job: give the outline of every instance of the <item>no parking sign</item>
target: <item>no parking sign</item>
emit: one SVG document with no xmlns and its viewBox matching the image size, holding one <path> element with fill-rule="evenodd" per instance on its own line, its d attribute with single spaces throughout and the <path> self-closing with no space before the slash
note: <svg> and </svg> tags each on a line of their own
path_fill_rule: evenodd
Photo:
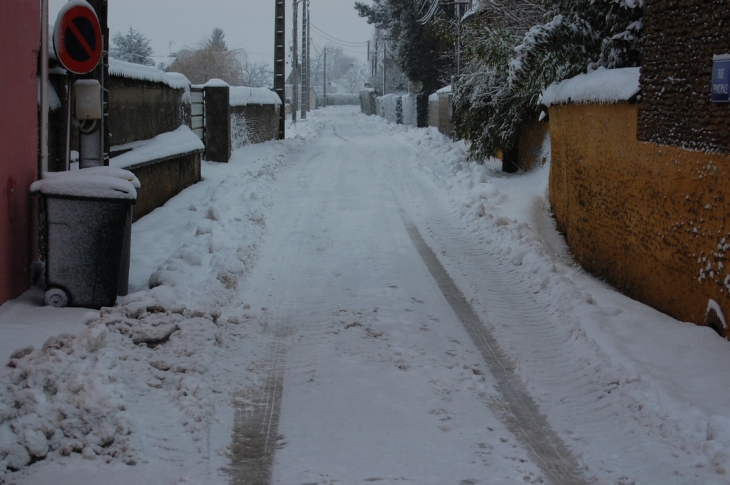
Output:
<svg viewBox="0 0 730 485">
<path fill-rule="evenodd" d="M 101 58 L 103 47 L 101 28 L 99 20 L 93 8 L 86 2 L 82 0 L 75 0 L 68 3 L 59 13 L 54 30 L 54 46 L 59 62 L 68 70 L 76 74 L 85 74 L 91 72 L 98 64 Z"/>
</svg>

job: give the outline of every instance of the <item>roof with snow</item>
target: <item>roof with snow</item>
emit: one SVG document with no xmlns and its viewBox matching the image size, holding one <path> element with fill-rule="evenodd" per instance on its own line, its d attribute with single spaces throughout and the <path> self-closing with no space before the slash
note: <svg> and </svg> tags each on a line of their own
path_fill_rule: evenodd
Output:
<svg viewBox="0 0 730 485">
<path fill-rule="evenodd" d="M 540 104 L 547 106 L 558 104 L 575 103 L 613 103 L 631 100 L 640 92 L 639 84 L 640 68 L 607 69 L 602 67 L 587 74 L 581 74 L 573 78 L 565 80 L 559 83 L 555 83 L 548 87 L 543 94 Z"/>
</svg>

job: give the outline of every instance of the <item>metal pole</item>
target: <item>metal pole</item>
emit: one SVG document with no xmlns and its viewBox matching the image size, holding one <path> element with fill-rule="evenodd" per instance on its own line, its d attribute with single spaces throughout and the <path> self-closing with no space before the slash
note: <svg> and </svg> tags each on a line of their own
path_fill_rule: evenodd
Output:
<svg viewBox="0 0 730 485">
<path fill-rule="evenodd" d="M 302 60 L 301 79 L 302 91 L 301 114 L 301 119 L 306 119 L 307 109 L 306 103 L 307 97 L 306 87 L 308 80 L 307 64 L 308 60 L 306 47 L 308 42 L 307 34 L 308 16 L 308 0 L 303 0 L 302 25 Z"/>
<path fill-rule="evenodd" d="M 275 48 L 274 71 L 274 90 L 279 96 L 281 102 L 280 106 L 279 121 L 279 140 L 285 139 L 285 119 L 286 115 L 285 108 L 285 59 L 286 55 L 285 50 L 285 4 L 284 0 L 275 0 L 276 4 L 275 11 Z"/>
<path fill-rule="evenodd" d="M 40 132 L 39 136 L 40 148 L 40 162 L 39 179 L 43 171 L 47 172 L 49 168 L 48 139 L 49 111 L 49 34 L 49 23 L 48 0 L 42 0 L 41 5 L 41 54 L 40 71 L 41 83 Z"/>
<path fill-rule="evenodd" d="M 387 42 L 385 39 L 383 42 L 383 95 L 387 94 L 386 87 L 386 78 L 387 50 Z"/>
<path fill-rule="evenodd" d="M 298 0 L 293 0 L 293 33 L 292 37 L 293 41 L 292 62 L 292 82 L 293 86 L 292 105 L 292 122 L 296 123 L 297 119 L 298 101 L 298 46 L 297 41 L 298 29 L 297 31 L 298 21 L 297 17 L 298 13 Z"/>
<path fill-rule="evenodd" d="M 327 80 L 326 82 L 327 76 L 326 77 L 327 71 L 327 50 L 325 46 L 324 51 L 324 62 L 323 85 L 323 107 L 327 107 Z"/>
<path fill-rule="evenodd" d="M 311 15 L 309 11 L 310 0 L 306 0 L 307 2 L 307 15 L 308 19 L 307 24 L 307 43 L 306 47 L 307 53 L 307 62 L 306 66 L 307 74 L 306 96 L 307 102 L 307 111 L 311 111 L 311 75 L 312 77 L 311 68 L 311 31 L 310 27 L 311 23 Z"/>
</svg>

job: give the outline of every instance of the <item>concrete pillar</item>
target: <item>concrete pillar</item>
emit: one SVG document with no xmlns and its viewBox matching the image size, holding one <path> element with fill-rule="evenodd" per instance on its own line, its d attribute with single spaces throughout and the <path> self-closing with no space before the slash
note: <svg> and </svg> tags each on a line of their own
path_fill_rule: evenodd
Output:
<svg viewBox="0 0 730 485">
<path fill-rule="evenodd" d="M 206 160 L 217 162 L 228 162 L 231 156 L 230 95 L 228 85 L 218 84 L 216 86 L 204 86 L 206 127 L 205 130 Z"/>
</svg>

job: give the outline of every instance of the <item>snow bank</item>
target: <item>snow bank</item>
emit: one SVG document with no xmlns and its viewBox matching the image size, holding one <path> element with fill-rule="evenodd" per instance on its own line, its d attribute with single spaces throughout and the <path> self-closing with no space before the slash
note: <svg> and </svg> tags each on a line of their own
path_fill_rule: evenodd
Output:
<svg viewBox="0 0 730 485">
<path fill-rule="evenodd" d="M 579 75 L 575 77 L 550 86 L 544 92 L 540 103 L 549 106 L 556 104 L 573 103 L 612 103 L 631 100 L 640 91 L 639 82 L 640 68 L 627 68 L 610 70 L 602 67 L 592 72 Z"/>
<path fill-rule="evenodd" d="M 63 334 L 48 339 L 39 349 L 25 343 L 0 365 L 0 484 L 25 480 L 29 483 L 52 483 L 28 476 L 32 471 L 55 462 L 53 470 L 75 474 L 86 463 L 126 464 L 138 468 L 146 463 L 155 469 L 173 462 L 185 477 L 178 482 L 165 475 L 165 483 L 215 483 L 205 474 L 217 472 L 196 464 L 212 459 L 211 428 L 217 399 L 232 389 L 229 370 L 216 371 L 227 330 L 245 331 L 248 324 L 255 326 L 250 332 L 258 336 L 259 321 L 242 315 L 238 281 L 248 272 L 259 250 L 277 174 L 314 135 L 319 126 L 315 121 L 288 129 L 294 139 L 254 145 L 234 153 L 229 164 L 202 164 L 203 180 L 133 225 L 130 288 L 137 292 L 120 299 L 118 306 L 95 312 L 78 335 Z M 101 177 L 134 187 L 131 172 L 110 166 L 47 175 L 44 184 L 83 172 L 88 177 Z M 129 483 L 133 468 L 104 467 L 104 483 Z M 201 481 L 188 481 L 190 467 L 178 467 L 181 460 L 203 469 Z M 161 145 L 182 135 L 173 133 L 159 141 Z M 107 472 L 123 478 L 107 478 Z M 236 372 L 236 379 L 247 373 Z"/>
<path fill-rule="evenodd" d="M 118 168 L 124 168 L 156 160 L 174 156 L 198 150 L 204 150 L 204 145 L 198 136 L 186 125 L 182 125 L 175 131 L 161 134 L 149 140 L 121 145 L 113 147 L 111 151 L 117 151 L 132 150 L 114 157 L 110 161 L 110 166 Z"/>
<path fill-rule="evenodd" d="M 153 66 L 146 66 L 139 64 L 131 63 L 112 58 L 109 58 L 109 75 L 131 79 L 163 83 L 174 89 L 185 89 L 189 88 L 190 84 L 189 80 L 183 75 L 178 73 L 167 73 Z"/>
<path fill-rule="evenodd" d="M 262 105 L 268 104 L 273 105 L 280 105 L 281 101 L 278 95 L 269 89 L 263 88 L 239 87 L 230 87 L 230 106 L 243 106 L 255 104 Z"/>
</svg>

